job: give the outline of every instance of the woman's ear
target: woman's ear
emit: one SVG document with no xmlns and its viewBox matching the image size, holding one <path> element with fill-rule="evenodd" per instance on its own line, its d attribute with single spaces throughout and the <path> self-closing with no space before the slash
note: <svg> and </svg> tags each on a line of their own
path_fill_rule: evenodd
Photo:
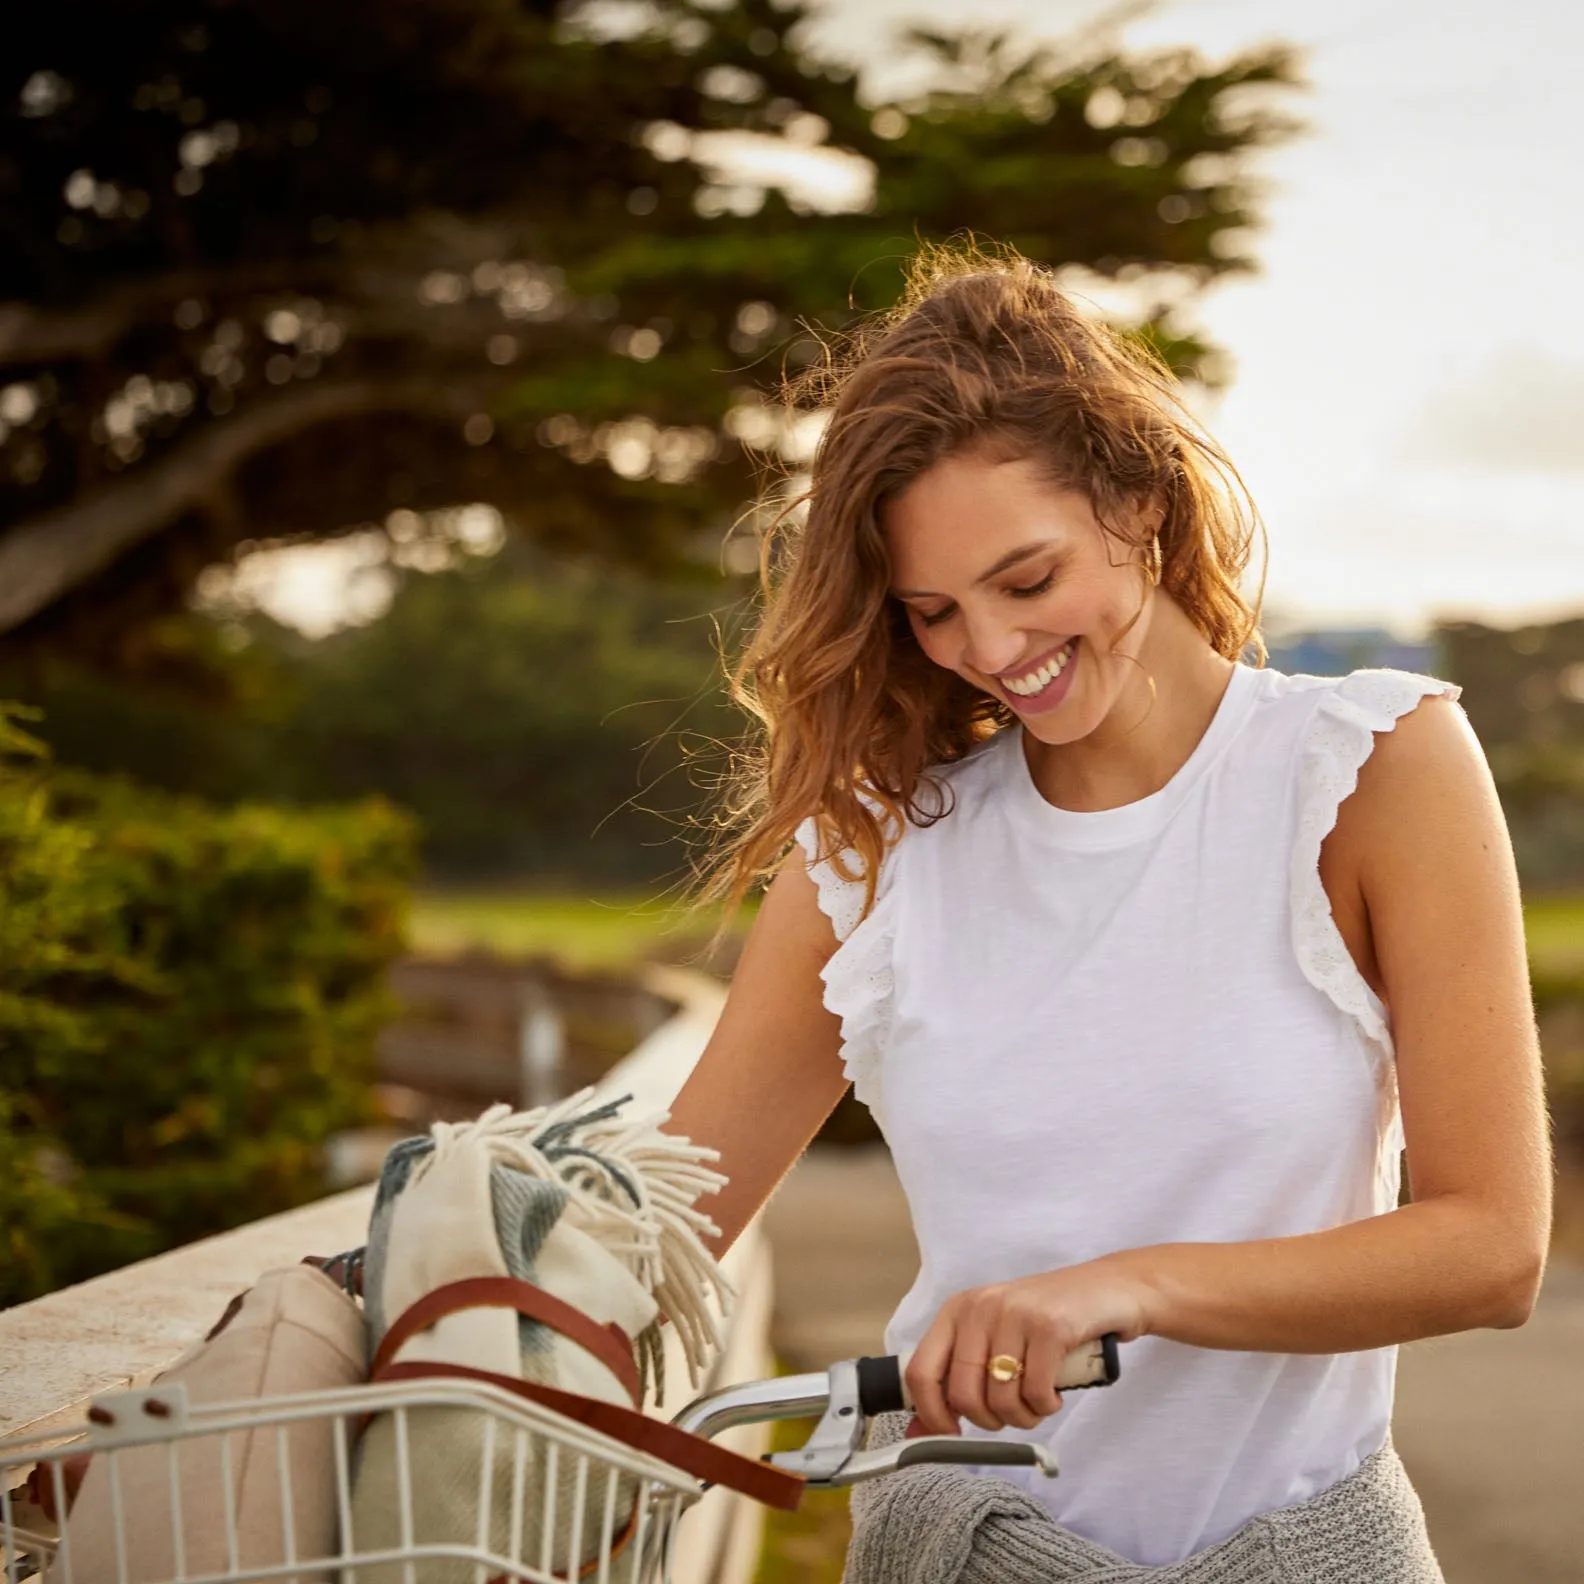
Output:
<svg viewBox="0 0 1584 1584">
<path fill-rule="evenodd" d="M 1158 537 L 1165 525 L 1167 517 L 1167 502 L 1161 494 L 1147 494 L 1136 497 L 1130 504 L 1129 517 L 1137 532 L 1139 543 L 1146 545 L 1153 539 Z"/>
</svg>

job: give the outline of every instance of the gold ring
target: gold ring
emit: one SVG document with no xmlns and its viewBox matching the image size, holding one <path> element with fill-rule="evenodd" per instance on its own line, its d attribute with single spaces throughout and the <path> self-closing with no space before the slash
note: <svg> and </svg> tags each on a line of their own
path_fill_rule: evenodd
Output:
<svg viewBox="0 0 1584 1584">
<path fill-rule="evenodd" d="M 1001 1354 L 993 1357 L 987 1362 L 986 1369 L 992 1379 L 1002 1383 L 1009 1383 L 1019 1380 L 1024 1372 L 1024 1363 L 1011 1355 Z"/>
</svg>

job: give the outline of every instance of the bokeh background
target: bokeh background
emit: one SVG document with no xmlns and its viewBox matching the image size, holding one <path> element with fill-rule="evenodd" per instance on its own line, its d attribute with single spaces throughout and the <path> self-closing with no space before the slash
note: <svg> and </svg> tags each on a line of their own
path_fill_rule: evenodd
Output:
<svg viewBox="0 0 1584 1584">
<path fill-rule="evenodd" d="M 8 17 L 0 80 L 0 1301 L 12 1302 L 310 1197 L 359 1174 L 390 1134 L 485 1097 L 454 1078 L 456 1040 L 513 1044 L 524 982 L 557 1002 L 567 1071 L 597 1071 L 653 1021 L 632 972 L 655 957 L 729 974 L 732 938 L 707 946 L 716 916 L 682 906 L 741 722 L 720 677 L 753 614 L 760 531 L 797 493 L 822 420 L 778 394 L 856 315 L 891 304 L 916 244 L 970 234 L 1049 263 L 1092 312 L 1157 347 L 1239 465 L 1268 521 L 1267 636 L 1276 665 L 1323 673 L 1385 663 L 1452 676 L 1492 762 L 1519 854 L 1557 1135 L 1560 1261 L 1584 1257 L 1584 333 L 1575 305 L 1584 240 L 1575 80 L 1584 13 L 1557 0 L 1187 1 L 1122 9 L 1073 0 L 116 0 L 73 0 Z M 844 1106 L 826 1139 L 884 1182 L 864 1116 Z M 791 1534 L 781 1576 L 817 1577 L 833 1541 Z M 815 1187 L 789 1248 L 829 1211 Z M 836 1302 L 815 1260 L 810 1305 Z"/>
</svg>

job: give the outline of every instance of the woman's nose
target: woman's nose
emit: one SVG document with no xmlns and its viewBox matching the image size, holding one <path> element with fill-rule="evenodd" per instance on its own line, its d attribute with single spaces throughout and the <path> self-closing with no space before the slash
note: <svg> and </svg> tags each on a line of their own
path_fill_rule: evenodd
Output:
<svg viewBox="0 0 1584 1584">
<path fill-rule="evenodd" d="M 1024 654 L 1025 636 L 1020 626 L 983 617 L 969 616 L 964 624 L 965 650 L 963 658 L 968 668 L 987 675 L 993 675 L 1013 667 Z"/>
</svg>

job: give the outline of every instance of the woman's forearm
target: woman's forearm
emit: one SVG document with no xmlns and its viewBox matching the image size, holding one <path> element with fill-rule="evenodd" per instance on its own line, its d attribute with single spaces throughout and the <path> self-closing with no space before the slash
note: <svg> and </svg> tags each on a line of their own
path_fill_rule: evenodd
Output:
<svg viewBox="0 0 1584 1584">
<path fill-rule="evenodd" d="M 1248 1242 L 1163 1244 L 1120 1252 L 1098 1261 L 1140 1282 L 1149 1333 L 1199 1347 L 1299 1353 L 1329 1353 L 1374 1348 L 1477 1327 L 1511 1327 L 1523 1324 L 1532 1310 L 1544 1266 L 1545 1252 L 1511 1233 L 1510 1222 L 1485 1206 L 1448 1194 L 1324 1232 Z"/>
</svg>

